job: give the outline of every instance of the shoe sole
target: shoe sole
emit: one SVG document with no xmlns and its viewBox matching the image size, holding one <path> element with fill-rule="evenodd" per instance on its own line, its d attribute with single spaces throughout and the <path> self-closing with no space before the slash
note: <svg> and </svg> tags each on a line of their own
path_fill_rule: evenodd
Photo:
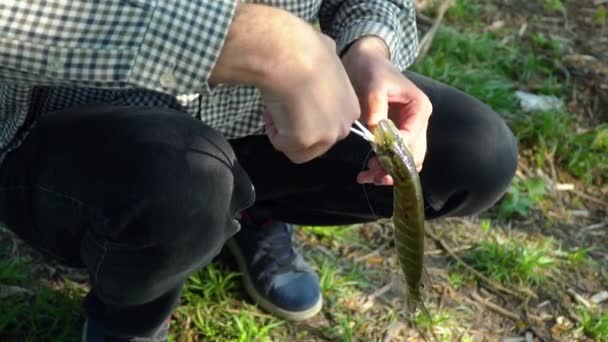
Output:
<svg viewBox="0 0 608 342">
<path fill-rule="evenodd" d="M 245 258 L 232 239 L 227 242 L 227 246 L 236 261 L 238 268 L 240 269 L 243 276 L 245 290 L 260 307 L 274 315 L 285 320 L 296 321 L 303 321 L 311 318 L 319 313 L 323 305 L 323 301 L 322 294 L 320 294 L 319 299 L 311 308 L 301 311 L 289 311 L 281 308 L 275 305 L 265 298 L 255 287 L 247 269 Z"/>
</svg>

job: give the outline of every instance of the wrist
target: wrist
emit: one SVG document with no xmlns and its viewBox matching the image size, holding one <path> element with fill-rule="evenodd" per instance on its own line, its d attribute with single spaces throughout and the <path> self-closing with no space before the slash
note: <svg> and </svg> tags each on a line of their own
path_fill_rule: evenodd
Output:
<svg viewBox="0 0 608 342">
<path fill-rule="evenodd" d="M 369 35 L 371 36 L 364 36 L 360 38 L 350 45 L 343 55 L 343 59 L 351 58 L 353 56 L 365 56 L 382 57 L 390 60 L 390 50 L 387 44 L 382 38 L 375 36 Z"/>
</svg>

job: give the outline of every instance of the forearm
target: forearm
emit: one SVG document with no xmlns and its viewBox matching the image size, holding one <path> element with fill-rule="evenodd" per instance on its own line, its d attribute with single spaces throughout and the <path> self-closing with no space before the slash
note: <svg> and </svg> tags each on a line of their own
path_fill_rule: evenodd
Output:
<svg viewBox="0 0 608 342">
<path fill-rule="evenodd" d="M 264 5 L 246 4 L 238 4 L 227 38 L 218 60 L 211 74 L 210 83 L 214 84 L 223 83 L 231 83 L 250 84 L 263 88 L 271 86 L 271 82 L 277 82 L 281 66 L 287 63 L 293 64 L 295 59 L 302 59 L 294 64 L 307 65 L 304 57 L 300 52 L 305 52 L 292 41 L 296 36 L 301 42 L 307 40 L 307 35 L 315 35 L 314 30 L 310 25 L 289 12 L 279 9 Z"/>
</svg>

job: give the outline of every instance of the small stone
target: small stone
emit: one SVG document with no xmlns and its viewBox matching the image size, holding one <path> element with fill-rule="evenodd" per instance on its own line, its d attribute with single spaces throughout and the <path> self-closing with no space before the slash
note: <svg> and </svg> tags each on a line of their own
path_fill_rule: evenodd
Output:
<svg viewBox="0 0 608 342">
<path fill-rule="evenodd" d="M 602 291 L 594 295 L 590 298 L 590 302 L 596 305 L 608 300 L 608 291 Z"/>
</svg>

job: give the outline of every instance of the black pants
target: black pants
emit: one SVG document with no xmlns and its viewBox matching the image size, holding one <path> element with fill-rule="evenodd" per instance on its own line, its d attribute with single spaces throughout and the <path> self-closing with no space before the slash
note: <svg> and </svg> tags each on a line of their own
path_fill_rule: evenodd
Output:
<svg viewBox="0 0 608 342">
<path fill-rule="evenodd" d="M 85 265 L 90 273 L 92 290 L 85 299 L 85 313 L 117 333 L 144 336 L 161 324 L 178 302 L 182 285 L 190 273 L 209 263 L 222 247 L 225 241 L 238 231 L 233 219 L 238 212 L 252 205 L 254 200 L 253 183 L 257 197 L 252 209 L 256 214 L 299 224 L 329 225 L 369 221 L 392 214 L 392 189 L 355 183 L 356 175 L 364 166 L 371 147 L 354 134 L 340 142 L 324 156 L 306 164 L 296 165 L 274 150 L 264 135 L 228 141 L 203 123 L 185 114 L 157 108 L 91 107 L 68 110 L 44 116 L 19 149 L 10 153 L 0 168 L 0 220 L 27 242 L 71 265 Z M 507 126 L 490 108 L 457 90 L 418 75 L 407 74 L 431 98 L 434 108 L 428 131 L 428 154 L 421 174 L 428 218 L 474 214 L 490 206 L 503 194 L 515 171 L 517 162 L 516 142 Z"/>
</svg>

